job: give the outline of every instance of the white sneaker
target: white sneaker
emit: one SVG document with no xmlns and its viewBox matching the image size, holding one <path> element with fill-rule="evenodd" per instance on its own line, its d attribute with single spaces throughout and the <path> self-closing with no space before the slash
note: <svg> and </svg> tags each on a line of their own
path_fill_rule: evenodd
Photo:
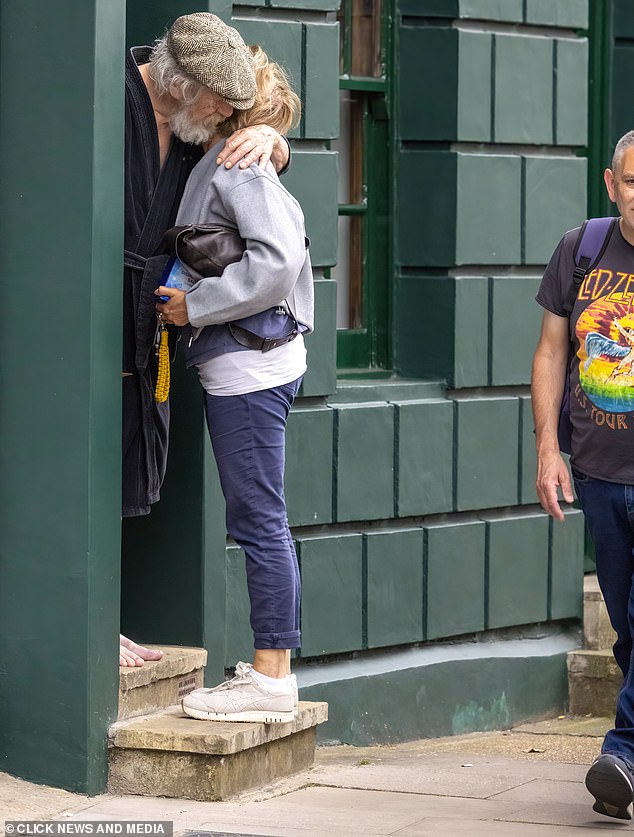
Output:
<svg viewBox="0 0 634 837">
<path fill-rule="evenodd" d="M 236 674 L 232 679 L 212 688 L 197 689 L 184 697 L 182 701 L 182 709 L 187 715 L 196 719 L 245 722 L 280 723 L 293 721 L 295 717 L 294 692 L 290 680 L 286 679 L 280 681 L 279 688 L 273 689 L 261 683 L 252 675 L 252 664 L 239 662 L 236 667 Z"/>
<path fill-rule="evenodd" d="M 289 676 L 290 681 L 293 692 L 294 704 L 294 708 L 297 709 L 298 703 L 298 687 L 296 675 L 292 672 Z"/>
</svg>

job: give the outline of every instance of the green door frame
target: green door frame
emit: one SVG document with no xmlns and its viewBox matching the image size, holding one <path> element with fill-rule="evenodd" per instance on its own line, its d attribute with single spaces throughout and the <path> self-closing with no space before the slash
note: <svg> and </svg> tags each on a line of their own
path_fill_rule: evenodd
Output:
<svg viewBox="0 0 634 837">
<path fill-rule="evenodd" d="M 0 267 L 5 315 L 0 333 L 3 361 L 3 390 L 0 402 L 0 713 L 0 769 L 28 779 L 92 794 L 104 790 L 107 777 L 106 729 L 116 714 L 118 683 L 116 652 L 119 623 L 121 386 L 120 360 L 123 229 L 123 60 L 125 0 L 67 0 L 61 14 L 59 4 L 30 0 L 2 0 L 0 28 Z"/>
<path fill-rule="evenodd" d="M 606 3 L 602 0 L 590 0 L 589 15 L 589 57 L 588 160 L 588 215 L 596 217 L 614 214 L 614 208 L 607 195 L 603 182 L 603 171 L 609 156 L 612 139 L 612 73 L 614 42 L 613 22 L 614 18 L 613 3 Z"/>
</svg>

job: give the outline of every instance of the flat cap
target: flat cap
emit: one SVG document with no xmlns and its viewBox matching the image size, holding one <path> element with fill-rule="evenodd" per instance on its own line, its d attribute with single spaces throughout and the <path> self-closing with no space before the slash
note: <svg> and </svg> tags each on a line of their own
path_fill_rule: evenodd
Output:
<svg viewBox="0 0 634 837">
<path fill-rule="evenodd" d="M 223 98 L 236 110 L 246 110 L 254 104 L 256 90 L 255 75 L 251 53 L 237 30 L 227 25 L 216 15 L 203 11 L 179 17 L 172 25 L 167 33 L 167 46 L 174 59 L 182 70 Z"/>
</svg>

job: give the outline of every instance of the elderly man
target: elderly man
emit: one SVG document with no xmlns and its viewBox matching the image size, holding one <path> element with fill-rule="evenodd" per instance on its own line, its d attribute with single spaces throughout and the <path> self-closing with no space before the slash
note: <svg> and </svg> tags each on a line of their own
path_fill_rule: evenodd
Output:
<svg viewBox="0 0 634 837">
<path fill-rule="evenodd" d="M 178 18 L 163 38 L 153 47 L 133 47 L 126 60 L 125 258 L 123 326 L 123 422 L 122 517 L 145 515 L 157 500 L 165 472 L 168 443 L 169 403 L 158 403 L 154 396 L 157 368 L 153 347 L 156 321 L 154 290 L 167 255 L 162 234 L 173 225 L 187 177 L 202 155 L 201 145 L 213 136 L 217 124 L 237 110 L 248 109 L 253 103 L 256 89 L 251 54 L 237 31 L 212 14 L 200 12 Z M 279 172 L 288 164 L 289 148 L 285 139 L 265 124 L 237 131 L 217 158 L 218 165 L 246 167 L 257 160 L 263 166 L 270 160 Z M 122 636 L 120 640 L 120 665 L 133 666 L 161 658 L 163 652 L 147 649 Z"/>
<path fill-rule="evenodd" d="M 595 799 L 594 810 L 608 816 L 630 820 L 634 789 L 634 669 L 632 658 L 634 623 L 634 379 L 629 359 L 632 348 L 634 255 L 634 130 L 618 140 L 611 165 L 603 174 L 608 193 L 621 215 L 611 227 L 595 265 L 589 267 L 576 289 L 573 283 L 580 230 L 568 232 L 558 245 L 545 272 L 536 300 L 544 310 L 542 329 L 533 364 L 532 392 L 538 459 L 537 493 L 544 509 L 557 520 L 565 519 L 556 494 L 560 488 L 566 503 L 574 500 L 568 469 L 558 450 L 558 418 L 565 380 L 569 387 L 572 446 L 571 466 L 574 484 L 595 548 L 598 579 L 617 638 L 613 652 L 625 679 L 617 701 L 615 726 L 605 737 L 601 753 L 587 772 L 586 786 Z"/>
</svg>

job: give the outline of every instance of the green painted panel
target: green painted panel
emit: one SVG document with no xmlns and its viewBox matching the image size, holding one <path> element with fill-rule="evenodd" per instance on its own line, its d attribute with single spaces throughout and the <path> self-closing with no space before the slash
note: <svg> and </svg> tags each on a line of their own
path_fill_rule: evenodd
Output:
<svg viewBox="0 0 634 837">
<path fill-rule="evenodd" d="M 456 264 L 510 264 L 519 263 L 521 254 L 521 162 L 518 156 L 500 155 L 462 154 L 458 155 L 456 243 Z M 451 189 L 451 184 L 445 184 L 445 188 Z"/>
<path fill-rule="evenodd" d="M 232 0 L 207 0 L 207 3 L 200 4 L 204 7 L 206 5 L 209 11 L 217 15 L 227 22 L 233 24 L 231 18 L 233 4 Z M 191 3 L 190 7 L 189 11 L 191 11 Z"/>
<path fill-rule="evenodd" d="M 455 286 L 454 369 L 453 385 L 457 388 L 488 385 L 489 347 L 489 278 L 481 277 L 461 277 L 454 280 Z"/>
<path fill-rule="evenodd" d="M 515 505 L 518 498 L 518 438 L 519 404 L 517 397 L 491 397 L 457 400 L 457 511 Z"/>
<path fill-rule="evenodd" d="M 575 41 L 564 39 L 556 39 L 556 50 L 557 71 L 556 76 L 556 103 L 555 144 L 560 145 L 583 145 L 587 144 L 588 120 L 588 43 L 586 39 Z"/>
<path fill-rule="evenodd" d="M 359 746 L 453 735 L 493 729 L 505 730 L 530 720 L 561 715 L 568 700 L 566 653 L 578 647 L 578 635 L 574 632 L 550 631 L 542 627 L 543 639 L 529 639 L 511 644 L 502 640 L 454 645 L 412 651 L 403 656 L 397 652 L 391 657 L 384 653 L 375 656 L 376 665 L 371 669 L 357 660 L 332 663 L 332 670 L 320 665 L 324 677 L 320 681 L 311 671 L 309 684 L 299 681 L 303 700 L 328 701 L 330 719 L 318 728 L 318 742 L 331 745 L 339 742 Z M 453 837 L 472 837 L 478 833 L 489 835 L 495 832 L 489 825 L 469 827 L 456 818 L 444 830 Z M 436 836 L 443 833 L 429 821 L 422 833 Z M 512 835 L 516 828 L 502 826 L 500 833 Z M 401 833 L 416 833 L 412 827 Z"/>
<path fill-rule="evenodd" d="M 523 0 L 459 0 L 459 14 L 461 18 L 475 18 L 484 20 L 507 21 L 522 21 L 522 6 Z"/>
<path fill-rule="evenodd" d="M 483 630 L 485 623 L 485 523 L 478 521 L 465 523 L 444 523 L 425 527 L 427 564 L 427 617 L 426 640 L 454 636 Z"/>
<path fill-rule="evenodd" d="M 331 280 L 314 280 L 315 299 L 314 332 L 305 337 L 307 352 L 307 371 L 304 377 L 301 392 L 302 396 L 327 395 L 336 391 L 336 283 Z"/>
<path fill-rule="evenodd" d="M 491 74 L 492 38 L 490 34 L 481 32 L 459 31 L 457 128 L 457 138 L 462 141 L 476 141 L 487 142 L 491 140 Z"/>
<path fill-rule="evenodd" d="M 259 44 L 267 53 L 269 57 L 283 66 L 287 73 L 293 89 L 301 96 L 302 84 L 302 24 L 295 22 L 265 20 L 250 18 L 237 18 L 233 22 L 247 44 Z M 299 127 L 289 133 L 289 137 L 299 137 Z"/>
<path fill-rule="evenodd" d="M 181 15 L 191 13 L 192 9 L 191 3 L 186 0 L 127 0 L 126 7 L 126 42 L 128 47 L 135 45 L 152 45 L 156 39 L 162 36 L 176 18 Z M 215 13 L 219 14 L 216 10 L 212 9 Z"/>
<path fill-rule="evenodd" d="M 336 24 L 306 23 L 305 28 L 305 103 L 303 136 L 313 138 L 332 138 L 339 136 L 339 112 L 338 89 L 339 57 L 339 30 Z"/>
<path fill-rule="evenodd" d="M 397 7 L 399 12 L 405 16 L 425 16 L 458 17 L 458 10 L 459 0 L 397 0 Z"/>
<path fill-rule="evenodd" d="M 445 151 L 416 151 L 406 150 L 398 154 L 396 179 L 399 202 L 396 243 L 396 260 L 400 265 L 423 266 L 453 265 L 455 257 L 457 182 L 457 154 Z M 433 212 L 422 211 L 424 206 L 433 206 Z M 506 205 L 506 215 L 510 214 Z"/>
<path fill-rule="evenodd" d="M 446 512 L 453 508 L 453 402 L 441 400 L 420 401 L 395 403 L 397 426 L 397 512 L 400 517 Z"/>
<path fill-rule="evenodd" d="M 583 513 L 578 510 L 570 510 L 565 513 L 565 520 L 563 524 L 557 521 L 551 521 L 551 598 L 549 619 L 575 618 L 583 618 L 584 535 L 585 531 Z"/>
<path fill-rule="evenodd" d="M 526 517 L 512 518 L 491 517 L 487 519 L 489 545 L 488 566 L 488 628 L 497 628 L 545 621 L 547 617 L 548 579 L 548 517 L 544 515 L 531 515 Z"/>
<path fill-rule="evenodd" d="M 251 18 L 236 18 L 233 22 L 247 44 L 260 44 L 272 60 L 282 63 L 295 89 L 300 89 L 302 73 L 302 24 L 298 22 L 276 21 Z"/>
<path fill-rule="evenodd" d="M 520 420 L 521 424 L 520 455 L 520 495 L 519 502 L 522 504 L 537 503 L 538 501 L 535 487 L 537 467 L 534 426 L 530 396 L 520 396 Z"/>
<path fill-rule="evenodd" d="M 307 234 L 311 241 L 311 258 L 314 265 L 325 266 L 332 266 L 336 263 L 338 234 L 337 229 L 337 183 L 338 173 L 337 156 L 336 152 L 320 151 L 304 151 L 294 148 L 291 168 L 283 177 L 284 186 L 298 199 L 304 210 Z"/>
<path fill-rule="evenodd" d="M 283 8 L 317 10 L 322 10 L 327 11 L 339 9 L 341 0 L 268 0 L 268 5 L 272 8 Z M 262 5 L 262 0 L 259 0 L 259 5 Z"/>
<path fill-rule="evenodd" d="M 455 284 L 449 277 L 423 277 L 408 276 L 397 278 L 394 300 L 394 368 L 397 373 L 406 377 L 422 377 L 431 376 L 450 379 L 453 373 Z M 421 341 L 421 328 L 425 336 L 424 351 Z"/>
<path fill-rule="evenodd" d="M 334 411 L 326 407 L 302 407 L 301 398 L 289 416 L 286 435 L 286 462 L 285 491 L 290 526 L 313 525 L 331 522 L 332 512 L 333 426 Z"/>
<path fill-rule="evenodd" d="M 553 141 L 552 103 L 553 99 L 553 43 L 552 39 L 498 34 L 495 37 L 495 103 L 494 142 L 549 144 Z"/>
<path fill-rule="evenodd" d="M 369 533 L 365 535 L 367 563 L 367 644 L 369 648 L 423 641 L 423 531 L 419 529 Z"/>
<path fill-rule="evenodd" d="M 302 598 L 301 615 L 302 637 L 301 657 L 307 657 L 356 650 L 362 648 L 362 536 L 358 534 L 336 534 L 338 535 L 299 539 L 299 543 L 302 577 Z"/>
<path fill-rule="evenodd" d="M 402 27 L 399 34 L 398 67 L 397 76 L 398 82 L 399 130 L 404 140 L 448 140 L 456 138 L 457 130 L 458 44 L 458 31 L 445 28 Z"/>
<path fill-rule="evenodd" d="M 350 406 L 339 406 L 336 411 L 337 433 L 337 456 L 335 468 L 337 521 L 368 520 L 394 517 L 394 407 L 386 404 L 365 404 Z"/>
<path fill-rule="evenodd" d="M 580 29 L 586 29 L 588 25 L 588 0 L 547 0 L 526 0 L 526 12 L 525 21 L 529 23 Z"/>
<path fill-rule="evenodd" d="M 634 16 L 632 13 L 632 6 L 630 0 L 614 0 L 613 7 L 614 5 L 614 32 L 618 33 L 618 38 L 625 38 L 634 39 Z"/>
<path fill-rule="evenodd" d="M 541 280 L 536 277 L 496 277 L 491 280 L 492 295 L 491 308 L 491 385 L 529 384 L 532 358 L 539 335 L 541 322 L 542 310 L 534 301 Z"/>
<path fill-rule="evenodd" d="M 224 627 L 225 645 L 225 651 L 223 658 L 225 667 L 234 667 L 237 661 L 252 662 L 253 654 L 253 636 L 250 626 L 250 605 L 247 586 L 245 563 L 245 556 L 243 550 L 236 545 L 229 545 L 226 550 L 226 622 Z"/>
<path fill-rule="evenodd" d="M 204 514 L 203 499 L 204 442 L 207 435 L 202 408 L 202 391 L 196 378 L 179 363 L 172 369 L 170 441 L 171 451 L 178 451 L 178 455 L 170 455 L 160 501 L 154 505 L 150 515 L 124 519 L 122 526 L 122 541 L 121 621 L 123 632 L 141 641 L 196 646 L 201 643 L 203 631 L 200 588 Z M 223 513 L 220 517 L 221 530 L 211 560 L 222 564 L 224 553 L 224 500 L 220 494 L 219 499 Z M 174 572 L 174 558 L 178 554 L 178 573 Z M 222 631 L 222 621 L 216 629 Z"/>
<path fill-rule="evenodd" d="M 526 157 L 525 162 L 525 248 L 524 263 L 532 265 L 546 264 L 563 233 L 581 224 L 587 215 L 587 160 L 583 158 L 539 157 Z"/>
</svg>

